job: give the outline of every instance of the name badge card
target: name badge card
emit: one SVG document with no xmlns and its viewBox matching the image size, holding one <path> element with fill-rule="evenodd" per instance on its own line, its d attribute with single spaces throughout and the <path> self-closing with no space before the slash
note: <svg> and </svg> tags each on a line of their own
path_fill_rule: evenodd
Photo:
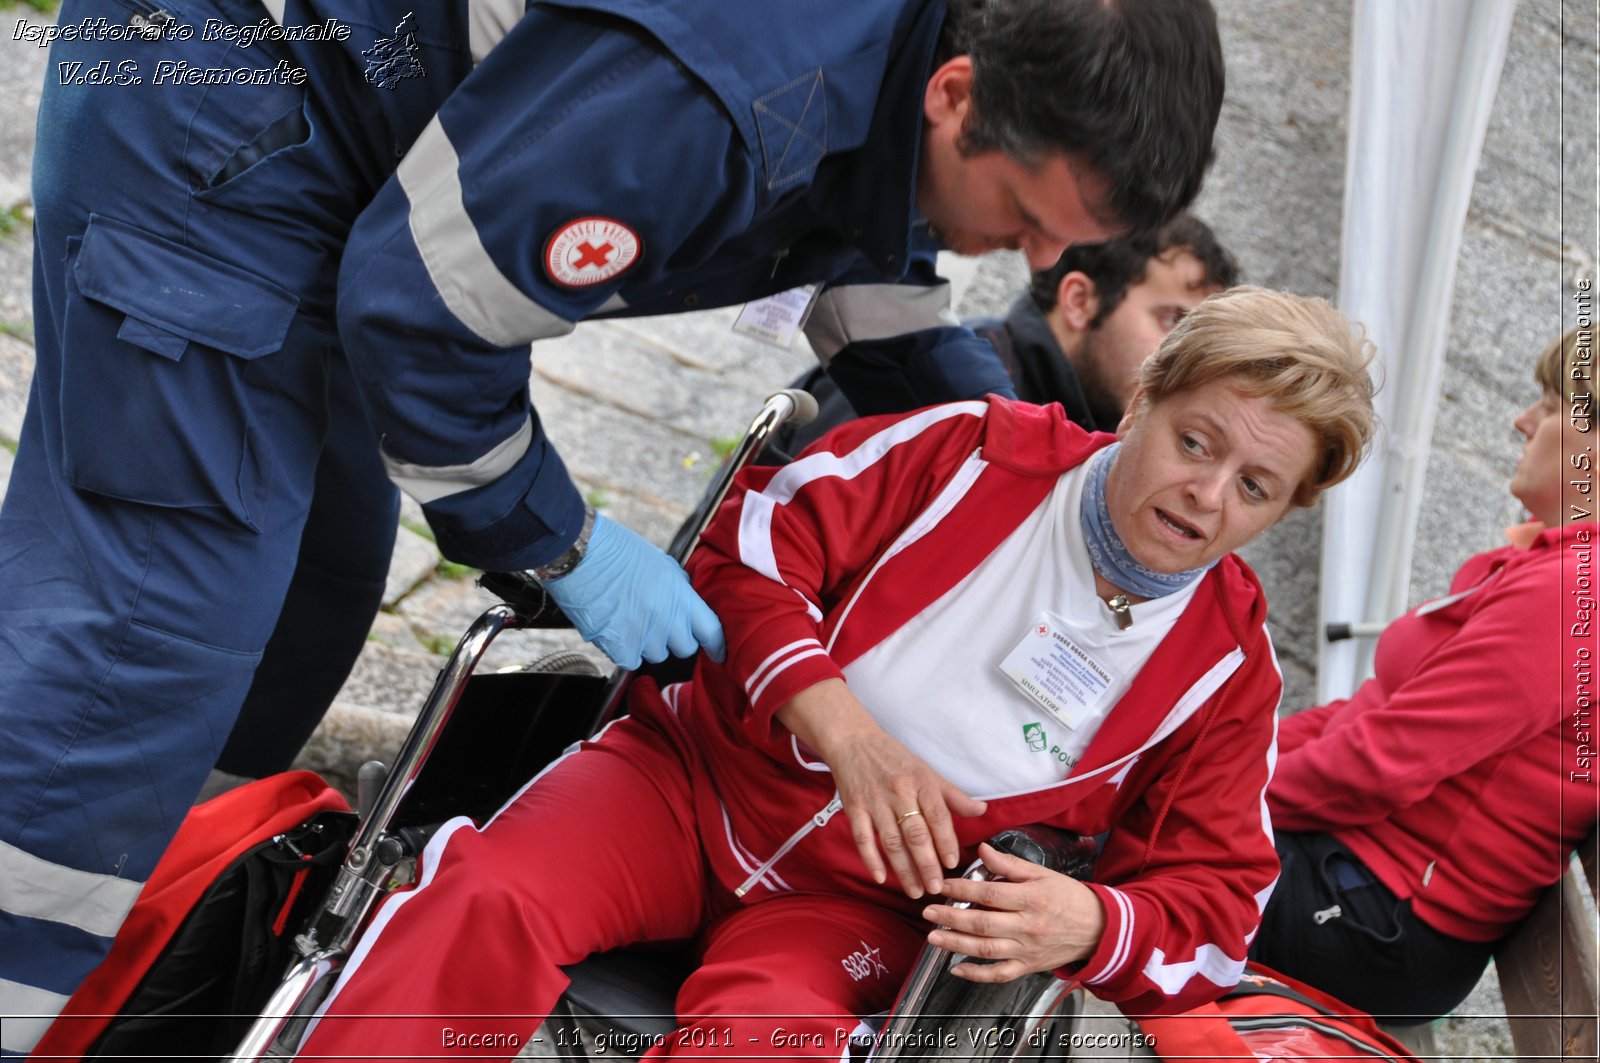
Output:
<svg viewBox="0 0 1600 1063">
<path fill-rule="evenodd" d="M 1057 615 L 1047 611 L 1042 613 L 1017 645 L 1002 661 L 1000 669 L 1024 694 L 1069 728 L 1077 727 L 1092 711 L 1100 707 L 1108 691 L 1118 678 L 1097 653 L 1073 636 L 1071 626 Z"/>
<path fill-rule="evenodd" d="M 742 309 L 733 326 L 735 332 L 751 336 L 772 345 L 786 350 L 791 348 L 810 313 L 822 286 L 818 284 L 809 284 L 747 303 Z"/>
</svg>

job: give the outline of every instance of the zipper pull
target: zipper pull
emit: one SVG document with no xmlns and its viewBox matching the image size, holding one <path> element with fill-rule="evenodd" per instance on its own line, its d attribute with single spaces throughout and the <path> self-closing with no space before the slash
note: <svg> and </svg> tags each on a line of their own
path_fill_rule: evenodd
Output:
<svg viewBox="0 0 1600 1063">
<path fill-rule="evenodd" d="M 1107 603 L 1112 612 L 1116 624 L 1119 630 L 1126 630 L 1132 626 L 1133 622 L 1130 604 L 1125 594 L 1116 594 Z"/>
<path fill-rule="evenodd" d="M 1339 905 L 1335 904 L 1329 908 L 1315 912 L 1313 915 L 1313 920 L 1316 925 L 1322 925 L 1332 919 L 1342 917 L 1342 911 Z"/>
</svg>

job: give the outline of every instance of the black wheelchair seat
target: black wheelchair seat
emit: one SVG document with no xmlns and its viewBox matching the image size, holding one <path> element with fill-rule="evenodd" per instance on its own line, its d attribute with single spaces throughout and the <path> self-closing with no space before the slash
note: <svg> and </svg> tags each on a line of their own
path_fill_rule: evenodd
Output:
<svg viewBox="0 0 1600 1063">
<path fill-rule="evenodd" d="M 590 1020 L 603 1023 L 613 1031 L 627 1036 L 613 1041 L 634 1040 L 646 1047 L 655 1040 L 666 1038 L 677 1028 L 674 1003 L 678 989 L 694 968 L 685 950 L 626 948 L 594 955 L 562 970 L 572 980 L 561 1003 L 567 1011 L 566 1019 L 580 1026 L 591 1026 Z"/>
</svg>

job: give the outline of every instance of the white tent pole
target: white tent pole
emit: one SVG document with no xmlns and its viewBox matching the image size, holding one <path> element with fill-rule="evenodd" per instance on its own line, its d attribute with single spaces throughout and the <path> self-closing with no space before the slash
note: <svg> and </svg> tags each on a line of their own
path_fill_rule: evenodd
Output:
<svg viewBox="0 0 1600 1063">
<path fill-rule="evenodd" d="M 1463 228 L 1488 121 L 1506 51 L 1515 0 L 1475 0 L 1470 5 L 1448 129 L 1442 151 L 1438 190 L 1433 200 L 1417 293 L 1418 311 L 1411 318 L 1399 364 L 1400 374 L 1390 429 L 1397 446 L 1391 449 L 1379 513 L 1372 572 L 1367 590 L 1365 620 L 1384 622 L 1403 612 L 1408 602 L 1411 565 L 1449 328 L 1454 281 Z M 1374 643 L 1365 642 L 1359 672 L 1369 674 Z"/>
<path fill-rule="evenodd" d="M 1338 305 L 1367 327 L 1384 365 L 1385 385 L 1376 402 L 1386 426 L 1383 445 L 1351 480 L 1330 492 L 1324 510 L 1319 616 L 1322 625 L 1385 622 L 1406 605 L 1412 551 L 1448 326 L 1456 256 L 1514 8 L 1514 0 L 1356 0 L 1353 24 L 1350 111 Z M 1367 673 L 1368 659 L 1356 643 L 1319 641 L 1318 700 L 1347 696 Z"/>
</svg>

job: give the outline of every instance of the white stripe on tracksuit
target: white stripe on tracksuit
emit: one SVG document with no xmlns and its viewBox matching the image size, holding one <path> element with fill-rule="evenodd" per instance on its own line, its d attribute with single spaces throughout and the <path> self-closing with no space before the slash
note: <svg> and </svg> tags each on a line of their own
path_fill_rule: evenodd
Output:
<svg viewBox="0 0 1600 1063">
<path fill-rule="evenodd" d="M 819 656 L 827 656 L 827 651 L 819 644 L 814 644 L 812 647 L 788 657 L 763 680 L 749 695 L 750 700 L 753 704 L 758 701 L 769 685 L 780 675 L 791 667 L 806 659 Z"/>
<path fill-rule="evenodd" d="M 911 441 L 928 428 L 955 416 L 982 416 L 988 409 L 986 402 L 970 401 L 936 406 L 892 424 L 842 456 L 827 452 L 815 452 L 781 469 L 761 491 L 746 491 L 741 503 L 738 539 L 739 561 L 779 585 L 788 586 L 778 568 L 771 524 L 779 506 L 789 504 L 806 485 L 827 477 L 853 480 L 889 454 L 895 446 Z M 747 694 L 757 682 L 761 687 L 749 695 L 754 702 L 767 682 L 801 658 L 792 658 L 761 680 L 761 671 L 794 646 L 786 646 L 764 661 L 747 683 Z M 810 615 L 820 623 L 822 616 L 819 606 L 802 595 Z"/>
<path fill-rule="evenodd" d="M 979 449 L 968 458 L 946 486 L 933 501 L 873 564 L 866 577 L 859 582 L 854 593 L 839 612 L 839 618 L 834 626 L 826 648 L 831 651 L 861 594 L 876 576 L 879 569 L 900 552 L 906 549 L 934 528 L 961 500 L 987 466 Z"/>
<path fill-rule="evenodd" d="M 1145 964 L 1142 973 L 1169 996 L 1177 994 L 1197 974 L 1218 986 L 1226 988 L 1236 985 L 1243 973 L 1246 961 L 1229 957 L 1217 945 L 1207 942 L 1197 948 L 1193 959 L 1176 963 L 1167 963 L 1161 949 L 1153 948 L 1150 960 Z"/>
<path fill-rule="evenodd" d="M 1098 984 L 1115 974 L 1127 961 L 1131 947 L 1133 928 L 1133 912 L 1131 903 L 1122 892 L 1107 886 L 1105 891 L 1111 896 L 1117 907 L 1119 915 L 1118 926 L 1118 937 L 1111 956 L 1102 970 L 1093 974 L 1086 974 L 1083 980 L 1086 984 Z"/>
<path fill-rule="evenodd" d="M 764 686 L 767 678 L 767 670 L 778 663 L 788 655 L 812 647 L 820 648 L 820 642 L 813 637 L 794 641 L 776 650 L 760 663 L 745 682 L 746 693 L 753 703 L 756 696 L 752 691 L 757 685 Z"/>
<path fill-rule="evenodd" d="M 741 563 L 776 583 L 788 586 L 778 569 L 771 524 L 779 506 L 789 504 L 806 485 L 828 477 L 851 480 L 865 472 L 892 451 L 893 447 L 913 440 L 927 428 L 955 416 L 982 416 L 987 409 L 985 402 L 962 402 L 935 407 L 896 423 L 868 438 L 846 455 L 817 452 L 785 467 L 760 491 L 747 491 L 741 505 L 738 543 Z M 774 679 L 802 660 L 827 653 L 818 642 L 800 641 L 778 649 L 763 662 L 745 683 L 750 702 L 755 703 Z M 821 609 L 797 590 L 814 620 L 822 621 Z M 919 519 L 912 530 L 926 524 Z M 808 646 L 813 647 L 788 655 L 793 651 Z"/>
<path fill-rule="evenodd" d="M 775 890 L 792 891 L 792 887 L 771 869 L 771 860 L 764 865 L 737 837 L 733 830 L 727 810 L 724 805 L 721 809 L 725 834 L 729 849 L 736 861 L 746 873 L 750 875 L 745 884 L 746 890 L 758 882 L 765 882 L 769 888 Z"/>
<path fill-rule="evenodd" d="M 1260 822 L 1269 842 L 1275 842 L 1270 813 L 1267 802 L 1266 794 L 1276 770 L 1278 755 L 1277 739 L 1278 729 L 1278 717 L 1275 710 L 1273 718 L 1273 736 L 1267 752 L 1267 776 L 1259 796 Z M 1263 913 L 1281 876 L 1275 875 L 1271 881 L 1253 896 L 1259 913 Z M 1282 672 L 1269 631 L 1263 628 L 1262 635 L 1266 643 L 1269 659 L 1280 680 L 1280 692 L 1282 688 Z M 1245 938 L 1246 946 L 1252 944 L 1260 928 L 1258 924 Z"/>
<path fill-rule="evenodd" d="M 1153 949 L 1150 957 L 1141 972 L 1168 995 L 1175 995 L 1190 978 L 1199 974 L 1220 985 L 1234 985 L 1243 971 L 1244 961 L 1234 961 L 1216 944 L 1205 942 L 1198 946 L 1193 960 L 1169 964 L 1160 948 Z M 1245 660 L 1243 650 L 1236 648 L 1217 662 L 1186 692 L 1147 742 L 1146 747 L 1158 743 L 1173 732 L 1222 687 Z M 1134 911 L 1130 901 L 1117 889 L 1106 887 L 1117 904 L 1120 917 L 1117 943 L 1103 970 L 1084 975 L 1085 984 L 1100 984 L 1110 979 L 1129 961 L 1134 930 Z M 1265 813 L 1264 786 L 1261 801 L 1263 828 L 1271 841 L 1270 819 Z M 1256 897 L 1259 912 L 1272 890 L 1270 886 Z M 1268 749 L 1269 771 L 1276 758 L 1276 741 Z M 1232 970 L 1232 981 L 1217 981 L 1228 976 Z"/>
<path fill-rule="evenodd" d="M 333 989 L 317 1009 L 305 1032 L 306 1040 L 314 1032 L 321 1018 L 375 945 L 382 931 L 404 905 L 408 903 L 430 885 L 437 871 L 444 848 L 455 833 L 464 828 L 472 829 L 474 825 L 470 817 L 460 816 L 446 822 L 430 840 L 419 858 L 423 871 L 422 877 L 414 889 L 392 895 L 381 903 L 376 916 L 364 932 Z"/>
<path fill-rule="evenodd" d="M 464 827 L 475 830 L 487 829 L 490 824 L 520 799 L 531 787 L 565 760 L 579 751 L 579 744 L 575 742 L 520 788 L 480 829 L 467 817 L 457 817 L 446 822 L 430 840 L 419 858 L 423 876 L 413 889 L 392 895 L 381 902 L 376 916 L 360 938 L 334 988 L 316 1011 L 316 1018 L 309 1024 L 302 1040 L 309 1039 L 319 1020 L 371 951 L 382 931 L 402 906 L 429 886 L 440 865 L 446 846 L 457 831 Z M 592 740 L 597 740 L 619 721 L 613 721 L 594 735 Z"/>
</svg>

